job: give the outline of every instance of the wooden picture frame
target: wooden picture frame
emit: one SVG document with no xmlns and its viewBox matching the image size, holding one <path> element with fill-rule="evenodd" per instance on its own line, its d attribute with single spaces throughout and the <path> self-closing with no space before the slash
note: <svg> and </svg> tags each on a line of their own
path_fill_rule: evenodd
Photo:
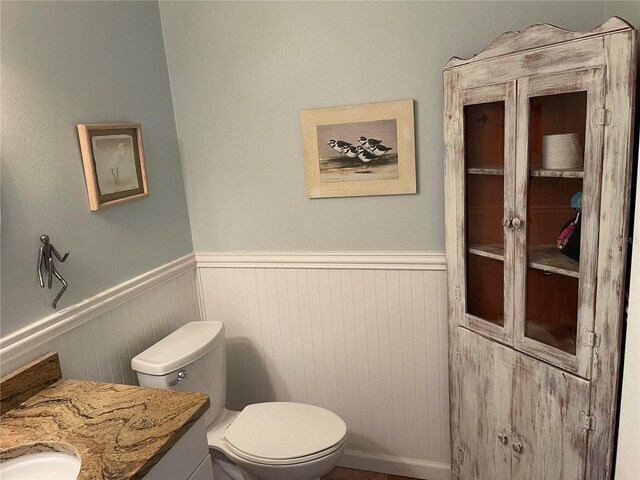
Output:
<svg viewBox="0 0 640 480">
<path fill-rule="evenodd" d="M 308 110 L 302 111 L 300 115 L 305 164 L 307 196 L 314 198 L 406 194 L 416 193 L 416 178 L 413 99 L 393 102 Z"/>
<path fill-rule="evenodd" d="M 114 123 L 112 124 L 81 124 L 77 125 L 90 210 L 93 211 L 149 196 L 141 127 L 140 123 Z"/>
</svg>

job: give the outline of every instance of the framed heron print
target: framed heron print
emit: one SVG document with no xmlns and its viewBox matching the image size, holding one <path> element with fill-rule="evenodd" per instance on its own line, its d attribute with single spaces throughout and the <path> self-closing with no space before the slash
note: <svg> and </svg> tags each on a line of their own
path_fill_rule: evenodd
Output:
<svg viewBox="0 0 640 480">
<path fill-rule="evenodd" d="M 142 138 L 141 125 L 137 123 L 127 123 L 117 124 L 77 124 L 89 203 L 91 211 L 145 197 L 149 195 Z"/>
<path fill-rule="evenodd" d="M 300 115 L 305 164 L 307 196 L 312 198 L 405 194 L 416 193 L 416 181 L 413 100 L 309 110 L 302 111 Z"/>
</svg>

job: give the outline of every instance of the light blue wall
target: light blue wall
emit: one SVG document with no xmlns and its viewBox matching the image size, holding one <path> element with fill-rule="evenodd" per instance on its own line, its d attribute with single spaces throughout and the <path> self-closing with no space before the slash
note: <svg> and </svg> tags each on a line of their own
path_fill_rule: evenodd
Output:
<svg viewBox="0 0 640 480">
<path fill-rule="evenodd" d="M 158 6 L 155 2 L 14 2 L 3 1 L 1 5 L 2 117 L 1 240 L 2 336 L 54 312 L 50 305 L 60 285 L 56 280 L 52 291 L 39 288 L 36 266 L 40 235 L 47 232 L 59 250 L 70 250 L 71 256 L 59 269 L 70 285 L 58 307 L 64 308 L 130 278 L 193 251 L 192 246 Z M 114 122 L 133 121 L 142 123 L 150 192 L 150 198 L 91 213 L 89 209 L 76 130 L 76 123 Z"/>
<path fill-rule="evenodd" d="M 603 2 L 506 2 L 161 2 L 160 7 L 195 250 L 348 250 L 444 250 L 444 208 L 442 114 L 442 69 L 451 56 L 468 57 L 481 50 L 504 31 L 522 29 L 533 23 L 550 23 L 572 30 L 590 29 L 616 13 Z M 418 195 L 308 200 L 306 196 L 299 113 L 303 109 L 415 98 Z M 618 8 L 630 10 L 629 4 Z"/>
<path fill-rule="evenodd" d="M 442 123 L 441 69 L 451 56 L 471 56 L 505 30 L 524 28 L 535 22 L 547 22 L 571 29 L 587 29 L 616 14 L 640 25 L 639 2 L 163 2 L 109 2 L 1 2 L 2 117 L 1 258 L 2 336 L 53 312 L 49 305 L 56 292 L 39 289 L 35 268 L 39 234 L 48 233 L 59 248 L 72 251 L 69 261 L 59 268 L 72 285 L 59 305 L 63 308 L 193 250 L 175 126 L 177 120 L 194 245 L 197 250 L 443 250 Z M 307 200 L 298 118 L 301 109 L 392 100 L 415 98 L 418 181 L 418 195 Z M 89 212 L 75 128 L 76 122 L 138 121 L 142 122 L 151 195 L 148 199 L 93 213 Z M 167 62 L 173 85 L 169 89 Z"/>
</svg>

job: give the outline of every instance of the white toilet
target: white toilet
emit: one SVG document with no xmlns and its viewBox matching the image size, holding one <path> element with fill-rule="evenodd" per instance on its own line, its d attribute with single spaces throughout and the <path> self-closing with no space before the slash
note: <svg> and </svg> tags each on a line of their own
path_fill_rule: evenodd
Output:
<svg viewBox="0 0 640 480">
<path fill-rule="evenodd" d="M 141 386 L 209 393 L 211 406 L 204 416 L 207 427 L 207 436 L 213 462 L 215 480 L 310 480 L 318 478 L 331 470 L 341 458 L 345 448 L 346 424 L 339 416 L 323 408 L 305 404 L 285 402 L 269 402 L 250 405 L 240 412 L 225 409 L 226 391 L 226 358 L 224 338 L 224 325 L 220 322 L 190 322 L 135 357 L 131 363 Z"/>
</svg>

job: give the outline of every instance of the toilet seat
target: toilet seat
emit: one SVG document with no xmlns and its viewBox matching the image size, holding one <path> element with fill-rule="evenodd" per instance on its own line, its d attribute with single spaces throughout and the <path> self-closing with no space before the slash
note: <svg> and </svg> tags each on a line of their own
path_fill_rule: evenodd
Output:
<svg viewBox="0 0 640 480">
<path fill-rule="evenodd" d="M 256 464 L 269 465 L 279 465 L 283 466 L 300 464 L 309 462 L 330 455 L 342 447 L 345 441 L 343 441 L 327 449 L 308 456 L 281 460 L 269 458 L 265 458 L 249 455 L 248 453 L 237 450 L 232 446 L 228 445 L 230 451 L 243 460 Z"/>
<path fill-rule="evenodd" d="M 308 462 L 331 454 L 343 446 L 346 434 L 346 424 L 339 416 L 323 408 L 311 405 L 288 402 L 268 402 L 247 406 L 226 430 L 225 439 L 229 450 L 239 457 L 249 462 L 268 465 L 290 465 Z"/>
</svg>

